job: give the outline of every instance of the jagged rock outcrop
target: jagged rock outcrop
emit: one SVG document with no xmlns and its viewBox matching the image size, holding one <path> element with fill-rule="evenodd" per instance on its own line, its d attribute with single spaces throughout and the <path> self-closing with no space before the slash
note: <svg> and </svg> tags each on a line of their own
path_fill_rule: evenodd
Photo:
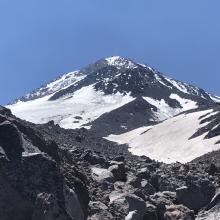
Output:
<svg viewBox="0 0 220 220">
<path fill-rule="evenodd" d="M 0 117 L 7 119 L 0 124 L 0 145 L 1 149 L 0 166 L 0 183 L 1 187 L 0 194 L 0 212 L 1 220 L 50 220 L 54 219 L 65 220 L 70 220 L 77 219 L 82 220 L 86 219 L 87 212 L 84 213 L 79 199 L 80 193 L 78 196 L 74 187 L 71 188 L 67 187 L 68 181 L 63 174 L 61 170 L 63 162 L 57 163 L 55 159 L 56 159 L 41 151 L 41 147 L 32 144 L 36 143 L 33 137 L 21 132 L 18 127 L 24 126 L 27 130 L 28 128 L 27 124 L 11 116 L 9 116 L 7 110 L 5 114 Z M 88 194 L 86 188 L 84 188 L 83 194 Z M 38 137 L 42 139 L 41 142 L 46 142 L 43 137 Z M 74 179 L 72 179 L 72 185 L 74 185 Z M 45 148 L 49 147 L 45 143 Z M 21 126 L 16 126 L 17 123 Z M 86 202 L 84 205 L 87 206 Z"/>
</svg>

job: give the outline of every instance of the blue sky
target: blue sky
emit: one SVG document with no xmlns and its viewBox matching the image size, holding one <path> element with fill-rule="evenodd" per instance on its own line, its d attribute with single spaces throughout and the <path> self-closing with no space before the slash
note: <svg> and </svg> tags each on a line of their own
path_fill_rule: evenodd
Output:
<svg viewBox="0 0 220 220">
<path fill-rule="evenodd" d="M 0 0 L 0 7 L 0 103 L 5 104 L 26 93 L 63 73 L 78 69 L 100 58 L 115 55 L 129 57 L 139 62 L 146 63 L 174 78 L 197 85 L 220 96 L 220 74 L 219 70 L 220 52 L 220 0 L 209 1 L 205 0 L 186 0 L 182 1 L 170 0 L 94 0 L 21 0 L 17 1 L 7 0 Z"/>
</svg>

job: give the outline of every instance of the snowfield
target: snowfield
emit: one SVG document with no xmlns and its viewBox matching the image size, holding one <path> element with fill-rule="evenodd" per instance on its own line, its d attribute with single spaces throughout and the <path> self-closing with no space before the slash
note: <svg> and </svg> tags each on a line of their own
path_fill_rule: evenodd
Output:
<svg viewBox="0 0 220 220">
<path fill-rule="evenodd" d="M 129 150 L 132 154 L 140 156 L 144 155 L 154 159 L 160 161 L 167 163 L 180 162 L 185 163 L 190 161 L 200 156 L 212 151 L 220 149 L 220 144 L 215 144 L 219 139 L 219 137 L 215 137 L 210 139 L 204 139 L 206 134 L 199 136 L 195 138 L 191 139 L 189 138 L 201 127 L 206 125 L 200 125 L 200 117 L 207 114 L 212 114 L 212 110 L 207 110 L 186 114 L 182 114 L 175 117 L 169 119 L 150 128 L 141 128 L 119 135 L 111 135 L 107 137 L 107 139 L 116 142 L 120 144 L 125 143 L 129 144 Z M 137 135 L 135 138 L 133 134 Z"/>
<path fill-rule="evenodd" d="M 178 101 L 182 107 L 183 108 L 174 108 L 170 106 L 166 103 L 164 99 L 158 100 L 154 99 L 150 97 L 143 97 L 146 101 L 157 108 L 157 110 L 158 111 L 154 112 L 155 117 L 155 121 L 162 121 L 166 119 L 170 118 L 184 111 L 191 110 L 189 109 L 194 109 L 198 107 L 197 103 L 191 100 L 186 99 L 182 98 L 176 94 L 172 94 L 171 93 L 170 98 Z"/>
<path fill-rule="evenodd" d="M 153 127 L 154 126 L 143 126 L 145 127 L 141 127 L 128 132 L 124 133 L 120 135 L 114 135 L 112 134 L 107 137 L 104 137 L 105 139 L 116 142 L 119 144 L 126 144 L 130 142 L 138 136 L 142 134 L 144 132 L 145 132 Z"/>
<path fill-rule="evenodd" d="M 97 92 L 93 87 L 93 85 L 81 88 L 72 95 L 68 95 L 57 100 L 53 101 L 48 101 L 51 95 L 31 101 L 25 102 L 20 101 L 13 105 L 7 107 L 11 109 L 13 114 L 21 118 L 34 123 L 45 123 L 51 120 L 54 120 L 54 122 L 64 128 L 78 128 L 96 119 L 106 112 L 109 112 L 122 106 L 134 100 L 129 94 L 125 95 L 118 93 L 111 95 L 105 95 L 101 92 Z"/>
</svg>

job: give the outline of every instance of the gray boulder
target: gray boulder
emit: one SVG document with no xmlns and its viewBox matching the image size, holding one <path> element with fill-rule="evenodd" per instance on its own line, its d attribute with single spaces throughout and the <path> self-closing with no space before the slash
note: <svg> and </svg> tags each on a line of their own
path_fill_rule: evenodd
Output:
<svg viewBox="0 0 220 220">
<path fill-rule="evenodd" d="M 139 220 L 143 219 L 146 209 L 146 204 L 143 199 L 140 198 L 133 194 L 123 193 L 118 193 L 114 192 L 114 195 L 112 192 L 110 195 L 110 205 L 115 209 L 124 214 L 124 218 L 125 217 L 129 218 L 129 216 L 133 217 L 130 219 L 134 219 L 138 217 L 136 216 L 139 216 L 138 219 Z M 134 213 L 131 213 L 132 212 Z"/>
<path fill-rule="evenodd" d="M 89 205 L 90 213 L 91 213 L 89 217 L 88 216 L 88 220 L 105 220 L 114 219 L 111 213 L 108 211 L 109 209 L 105 204 L 99 201 L 95 202 L 94 201 L 90 201 Z"/>
<path fill-rule="evenodd" d="M 163 220 L 164 216 L 164 214 L 166 211 L 166 207 L 172 205 L 173 205 L 173 201 L 175 200 L 176 196 L 176 194 L 172 192 L 159 192 L 152 195 L 150 196 L 150 200 L 151 204 L 153 204 L 156 208 L 157 212 L 158 220 Z"/>
<path fill-rule="evenodd" d="M 153 205 L 149 203 L 147 203 L 146 206 L 146 211 L 144 215 L 143 220 L 158 220 L 157 210 L 156 206 Z"/>
<path fill-rule="evenodd" d="M 0 124 L 0 145 L 4 151 L 6 155 L 9 160 L 20 160 L 22 156 L 22 152 L 24 151 L 23 147 L 22 136 L 20 132 L 16 126 L 10 122 L 8 121 L 6 121 Z"/>
<path fill-rule="evenodd" d="M 164 220 L 193 220 L 194 218 L 194 212 L 186 207 L 182 205 L 169 205 L 171 206 L 166 206 L 166 212 L 164 214 Z"/>
<path fill-rule="evenodd" d="M 69 216 L 73 218 L 73 219 L 84 220 L 85 218 L 82 207 L 81 206 L 80 202 L 76 193 L 71 189 L 70 189 L 66 186 L 64 186 L 64 190 L 65 208 L 66 212 L 70 215 Z"/>
<path fill-rule="evenodd" d="M 149 179 L 150 177 L 150 172 L 148 168 L 147 167 L 143 167 L 145 168 L 142 168 L 138 170 L 137 171 L 137 175 L 136 176 L 142 179 Z"/>
<path fill-rule="evenodd" d="M 156 193 L 156 189 L 146 180 L 143 180 L 141 183 L 141 185 L 143 193 L 147 196 L 152 195 Z"/>
<path fill-rule="evenodd" d="M 211 200 L 215 193 L 215 189 L 214 185 L 210 182 L 206 180 L 204 181 L 201 180 L 200 184 L 192 184 L 188 186 L 184 186 L 176 190 L 177 195 L 177 199 L 180 203 L 193 210 L 196 211 L 200 210 L 200 209 L 208 204 Z"/>
<path fill-rule="evenodd" d="M 101 183 L 102 182 L 106 181 L 109 182 L 113 183 L 115 180 L 115 179 L 112 172 L 111 172 L 107 169 L 96 167 L 91 167 L 91 172 L 93 180 L 94 180 Z"/>
<path fill-rule="evenodd" d="M 126 170 L 123 162 L 117 162 L 117 163 L 109 167 L 108 170 L 113 174 L 114 178 L 118 181 L 124 181 L 125 183 L 126 179 Z"/>
</svg>

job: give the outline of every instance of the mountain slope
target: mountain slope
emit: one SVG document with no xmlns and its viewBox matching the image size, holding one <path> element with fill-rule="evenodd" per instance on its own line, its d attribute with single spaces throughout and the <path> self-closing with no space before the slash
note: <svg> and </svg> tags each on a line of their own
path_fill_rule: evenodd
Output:
<svg viewBox="0 0 220 220">
<path fill-rule="evenodd" d="M 148 66 L 136 63 L 132 60 L 120 57 L 109 57 L 111 58 L 102 59 L 78 71 L 63 75 L 58 79 L 26 95 L 18 100 L 13 104 L 6 106 L 11 109 L 14 114 L 23 119 L 36 123 L 44 123 L 53 120 L 61 126 L 65 128 L 76 128 L 83 127 L 90 128 L 95 131 L 101 132 L 100 135 L 105 136 L 111 134 L 117 134 L 167 119 L 183 111 L 203 106 L 213 105 L 218 98 L 213 96 L 199 88 L 167 77 Z M 116 114 L 118 119 L 116 121 Z"/>
<path fill-rule="evenodd" d="M 52 123 L 37 125 L 20 119 L 12 115 L 9 110 L 0 106 L 0 212 L 1 220 L 53 220 L 57 219 L 61 220 L 124 219 L 142 219 L 163 220 L 167 219 L 174 220 L 178 219 L 187 220 L 193 220 L 199 211 L 199 219 L 210 219 L 219 216 L 219 195 L 215 193 L 219 187 L 219 168 L 213 169 L 213 164 L 206 160 L 202 162 L 185 164 L 166 164 L 155 161 L 147 157 L 140 157 L 130 154 L 125 146 L 120 146 L 99 137 L 91 131 L 84 129 L 64 129 Z"/>
</svg>

